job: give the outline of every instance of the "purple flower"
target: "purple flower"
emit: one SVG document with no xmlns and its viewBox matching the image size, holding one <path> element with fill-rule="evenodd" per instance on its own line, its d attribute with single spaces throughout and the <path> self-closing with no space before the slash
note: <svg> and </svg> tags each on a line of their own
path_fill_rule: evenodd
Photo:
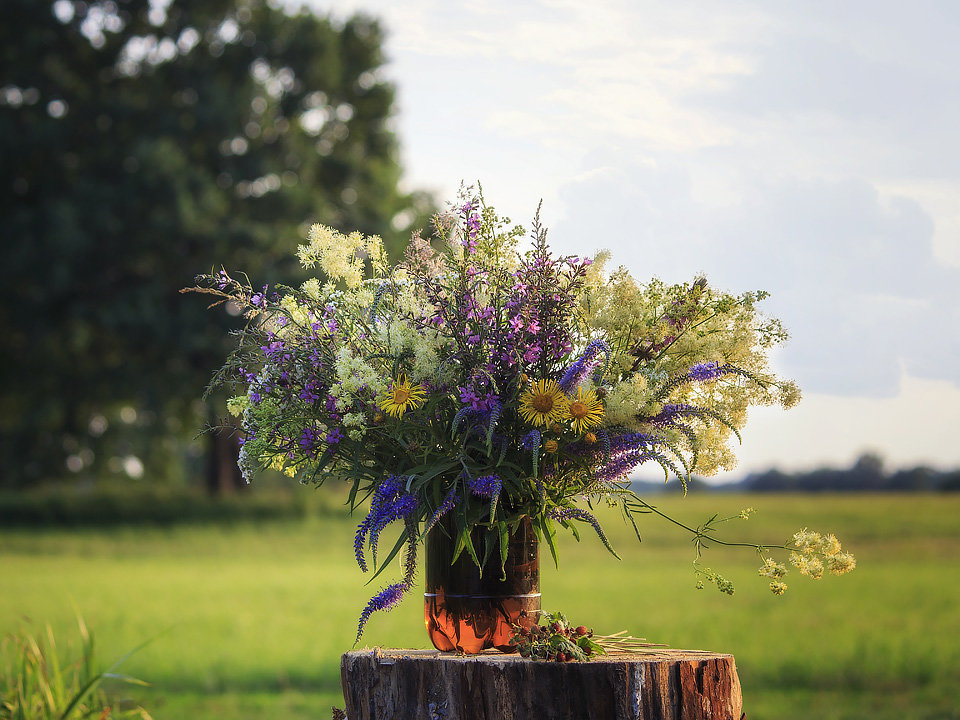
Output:
<svg viewBox="0 0 960 720">
<path fill-rule="evenodd" d="M 492 499 L 498 497 L 502 488 L 502 481 L 498 474 L 493 474 L 482 476 L 468 480 L 467 485 L 473 495 Z"/>
<path fill-rule="evenodd" d="M 456 490 L 455 484 L 449 491 L 440 505 L 425 525 L 423 531 L 424 537 L 441 517 L 455 507 L 459 499 Z"/>
<path fill-rule="evenodd" d="M 366 606 L 361 614 L 358 624 L 358 632 L 354 645 L 358 642 L 363 633 L 364 628 L 372 613 L 376 611 L 389 611 L 396 607 L 401 601 L 404 595 L 409 589 L 409 585 L 404 582 L 389 585 L 371 599 Z"/>
<path fill-rule="evenodd" d="M 266 303 L 266 299 L 268 286 L 264 285 L 261 291 L 257 292 L 252 295 L 250 300 L 250 304 L 256 307 L 262 306 Z"/>
<path fill-rule="evenodd" d="M 568 367 L 560 381 L 560 386 L 565 392 L 569 392 L 581 384 L 595 369 L 600 363 L 602 352 L 608 362 L 610 357 L 610 349 L 606 342 L 599 340 L 593 340 L 586 348 L 579 358 Z"/>
<path fill-rule="evenodd" d="M 391 503 L 387 507 L 383 507 L 370 528 L 369 541 L 372 556 L 375 560 L 379 536 L 383 529 L 393 521 L 410 517 L 418 509 L 418 499 L 411 493 L 402 493 Z"/>
<path fill-rule="evenodd" d="M 686 378 L 692 381 L 704 382 L 716 379 L 726 374 L 736 372 L 735 368 L 728 364 L 721 365 L 719 362 L 713 361 L 696 364 L 687 373 Z"/>
<path fill-rule="evenodd" d="M 355 552 L 358 564 L 365 573 L 367 568 L 363 552 L 364 541 L 368 535 L 372 554 L 375 559 L 377 541 L 380 533 L 389 523 L 402 518 L 406 519 L 416 511 L 418 504 L 415 496 L 405 491 L 404 477 L 391 475 L 378 486 L 373 496 L 368 514 L 359 525 L 355 537 Z"/>
<path fill-rule="evenodd" d="M 311 427 L 304 428 L 298 441 L 299 447 L 310 457 L 316 457 L 317 453 L 317 446 L 320 440 L 320 433 L 315 429 Z"/>
<path fill-rule="evenodd" d="M 558 521 L 577 520 L 586 522 L 592 526 L 597 533 L 604 546 L 613 554 L 619 558 L 609 542 L 597 518 L 587 511 L 577 508 L 555 508 L 547 512 L 548 516 Z"/>
<path fill-rule="evenodd" d="M 521 443 L 523 449 L 530 451 L 535 451 L 539 449 L 541 440 L 541 433 L 537 430 L 533 430 L 525 435 Z"/>
</svg>

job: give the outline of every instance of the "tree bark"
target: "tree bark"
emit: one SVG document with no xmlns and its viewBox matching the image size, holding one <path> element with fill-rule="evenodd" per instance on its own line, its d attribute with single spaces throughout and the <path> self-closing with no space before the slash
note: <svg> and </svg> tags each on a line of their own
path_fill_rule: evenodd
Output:
<svg viewBox="0 0 960 720">
<path fill-rule="evenodd" d="M 603 656 L 585 663 L 537 661 L 491 652 L 469 656 L 420 650 L 386 650 L 378 649 L 344 653 L 341 660 L 341 674 L 347 717 L 351 720 L 604 720 L 742 720 L 741 690 L 733 656 L 699 651 L 665 650 L 646 654 Z"/>
<path fill-rule="evenodd" d="M 228 495 L 246 488 L 238 465 L 239 449 L 236 432 L 229 432 L 223 429 L 209 433 L 209 440 L 207 460 L 206 485 L 209 496 Z"/>
</svg>

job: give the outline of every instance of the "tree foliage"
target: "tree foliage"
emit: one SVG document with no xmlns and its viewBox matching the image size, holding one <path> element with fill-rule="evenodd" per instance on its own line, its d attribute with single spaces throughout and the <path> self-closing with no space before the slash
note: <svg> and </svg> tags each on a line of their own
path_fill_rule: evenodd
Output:
<svg viewBox="0 0 960 720">
<path fill-rule="evenodd" d="M 222 263 L 228 268 L 257 268 L 259 280 L 296 282 L 298 269 L 288 260 L 310 221 L 384 235 L 389 247 L 410 226 L 421 225 L 434 207 L 426 194 L 401 192 L 397 142 L 389 124 L 395 89 L 381 78 L 383 32 L 375 20 L 358 15 L 341 22 L 303 12 L 292 17 L 258 0 L 175 0 L 167 5 L 146 0 L 9 0 L 0 29 L 0 196 L 4 241 L 0 283 L 0 483 L 16 487 L 71 470 L 98 471 L 108 457 L 142 456 L 150 469 L 176 460 L 172 440 L 211 373 L 224 359 L 227 330 L 238 322 L 225 310 L 207 311 L 201 299 L 177 294 L 197 274 Z"/>
</svg>

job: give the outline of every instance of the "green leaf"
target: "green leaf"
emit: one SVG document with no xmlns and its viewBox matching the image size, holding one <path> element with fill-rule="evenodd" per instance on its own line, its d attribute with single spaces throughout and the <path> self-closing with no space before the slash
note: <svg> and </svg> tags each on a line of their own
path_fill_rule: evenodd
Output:
<svg viewBox="0 0 960 720">
<path fill-rule="evenodd" d="M 543 532 L 543 536 L 547 543 L 554 561 L 556 568 L 559 569 L 559 564 L 558 553 L 556 545 L 556 530 L 553 520 L 545 515 L 541 515 L 539 519 Z"/>
<path fill-rule="evenodd" d="M 482 576 L 483 567 L 479 561 L 477 554 L 472 541 L 472 534 L 469 529 L 465 529 L 464 536 L 465 534 L 465 545 L 468 552 L 480 571 L 480 576 Z"/>
<path fill-rule="evenodd" d="M 375 580 L 390 564 L 400 551 L 407 540 L 406 533 L 401 534 L 393 548 L 386 558 L 379 567 L 365 584 L 369 584 Z"/>
<path fill-rule="evenodd" d="M 590 650 L 592 654 L 606 654 L 606 652 L 601 645 L 595 642 L 588 636 L 585 635 L 578 637 L 576 644 L 584 651 Z"/>
<path fill-rule="evenodd" d="M 500 553 L 501 582 L 506 580 L 505 565 L 507 559 L 509 547 L 509 536 L 507 523 L 501 520 L 498 524 L 499 549 Z"/>
<path fill-rule="evenodd" d="M 452 559 L 450 564 L 453 565 L 457 560 L 465 548 L 469 533 L 466 528 L 461 527 L 459 529 Z"/>
</svg>

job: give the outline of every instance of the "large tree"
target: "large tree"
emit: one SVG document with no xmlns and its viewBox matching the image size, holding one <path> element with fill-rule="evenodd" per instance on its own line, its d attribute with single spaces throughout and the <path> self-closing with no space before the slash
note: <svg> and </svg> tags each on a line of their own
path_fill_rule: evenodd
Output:
<svg viewBox="0 0 960 720">
<path fill-rule="evenodd" d="M 148 471 L 176 461 L 174 437 L 196 422 L 195 398 L 225 354 L 227 329 L 238 322 L 223 308 L 208 312 L 202 300 L 177 294 L 198 273 L 219 266 L 250 271 L 257 281 L 297 281 L 297 270 L 289 260 L 309 221 L 380 234 L 390 243 L 434 209 L 425 194 L 400 192 L 396 139 L 389 126 L 394 89 L 380 76 L 382 32 L 376 21 L 359 15 L 341 22 L 307 13 L 290 16 L 258 0 L 175 0 L 166 6 L 146 0 L 7 0 L 0 32 L 0 210 L 4 238 L 0 277 L 0 485 L 19 486 L 74 471 L 99 472 L 108 456 L 145 459 Z M 222 447 L 211 454 L 210 481 L 223 484 L 228 455 Z"/>
</svg>

